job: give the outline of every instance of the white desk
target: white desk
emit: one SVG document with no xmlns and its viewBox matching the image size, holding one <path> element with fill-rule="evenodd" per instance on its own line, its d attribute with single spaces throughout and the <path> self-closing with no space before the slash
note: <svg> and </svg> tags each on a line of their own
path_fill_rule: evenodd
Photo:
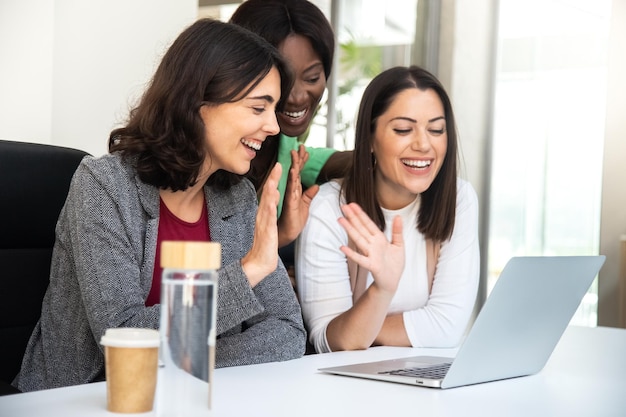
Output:
<svg viewBox="0 0 626 417">
<path fill-rule="evenodd" d="M 436 416 L 565 416 L 626 417 L 626 329 L 569 327 L 566 331 L 545 368 L 537 375 L 446 390 L 440 390 L 323 374 L 316 371 L 320 367 L 420 354 L 451 355 L 454 351 L 439 349 L 417 349 L 384 347 L 355 352 L 341 352 L 310 356 L 287 362 L 219 369 L 215 371 L 214 404 L 214 417 L 275 417 L 328 416 L 357 417 Z M 0 397 L 0 417 L 75 417 L 119 416 L 105 411 L 106 388 L 104 382 L 86 385 Z"/>
</svg>

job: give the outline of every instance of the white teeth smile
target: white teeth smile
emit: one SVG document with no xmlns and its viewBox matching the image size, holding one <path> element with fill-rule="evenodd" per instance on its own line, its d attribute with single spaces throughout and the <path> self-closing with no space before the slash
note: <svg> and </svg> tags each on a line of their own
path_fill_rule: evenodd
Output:
<svg viewBox="0 0 626 417">
<path fill-rule="evenodd" d="M 432 161 L 428 160 L 402 160 L 402 163 L 408 166 L 412 167 L 421 168 L 425 168 L 430 166 Z"/>
<path fill-rule="evenodd" d="M 283 111 L 284 114 L 289 117 L 293 118 L 297 118 L 302 117 L 306 112 L 306 110 L 307 109 L 296 112 L 291 112 Z"/>
<path fill-rule="evenodd" d="M 255 151 L 259 151 L 261 148 L 261 143 L 259 143 L 255 141 L 251 141 L 244 139 L 242 139 L 241 142 L 245 145 L 255 150 Z"/>
</svg>

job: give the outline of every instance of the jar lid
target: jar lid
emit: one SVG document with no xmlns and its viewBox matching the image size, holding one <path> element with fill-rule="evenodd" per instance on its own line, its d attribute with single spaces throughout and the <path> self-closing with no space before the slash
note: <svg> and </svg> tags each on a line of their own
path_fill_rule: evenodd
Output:
<svg viewBox="0 0 626 417">
<path fill-rule="evenodd" d="M 161 244 L 161 268 L 168 268 L 193 269 L 219 269 L 221 266 L 221 244 L 217 242 L 183 241 L 163 241 Z"/>
</svg>

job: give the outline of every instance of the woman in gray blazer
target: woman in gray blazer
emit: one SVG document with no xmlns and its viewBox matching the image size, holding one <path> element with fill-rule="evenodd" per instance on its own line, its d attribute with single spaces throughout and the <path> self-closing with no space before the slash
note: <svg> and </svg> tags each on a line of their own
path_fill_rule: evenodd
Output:
<svg viewBox="0 0 626 417">
<path fill-rule="evenodd" d="M 278 257 L 277 206 L 279 199 L 277 184 L 282 169 L 277 163 L 264 187 L 258 205 L 256 190 L 244 176 L 266 137 L 279 133 L 275 112 L 282 107 L 282 93 L 290 91 L 292 79 L 280 54 L 261 38 L 235 25 L 204 19 L 192 24 L 178 37 L 166 53 L 137 107 L 131 111 L 126 125 L 110 133 L 109 154 L 98 158 L 85 157 L 75 174 L 56 228 L 56 239 L 51 268 L 50 283 L 42 305 L 42 315 L 28 343 L 21 370 L 14 383 L 22 392 L 85 383 L 104 379 L 104 355 L 99 340 L 107 328 L 124 327 L 159 328 L 161 269 L 157 261 L 162 240 L 212 240 L 222 244 L 222 264 L 218 278 L 216 367 L 294 359 L 304 354 L 306 336 L 299 306 L 285 270 Z"/>
</svg>

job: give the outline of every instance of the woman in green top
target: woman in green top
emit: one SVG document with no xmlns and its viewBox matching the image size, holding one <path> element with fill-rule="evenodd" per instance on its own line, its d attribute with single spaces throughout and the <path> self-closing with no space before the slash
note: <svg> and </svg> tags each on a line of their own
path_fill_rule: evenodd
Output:
<svg viewBox="0 0 626 417">
<path fill-rule="evenodd" d="M 246 28 L 260 35 L 276 47 L 292 67 L 295 82 L 283 109 L 277 116 L 281 132 L 272 138 L 268 138 L 252 163 L 248 176 L 259 191 L 275 162 L 280 162 L 283 167 L 283 173 L 278 188 L 281 195 L 278 210 L 279 247 L 285 246 L 294 241 L 306 223 L 310 202 L 317 192 L 318 184 L 333 178 L 342 177 L 351 163 L 351 151 L 338 152 L 334 149 L 305 147 L 298 142 L 298 138 L 308 130 L 325 89 L 332 65 L 335 41 L 332 28 L 321 10 L 307 0 L 247 0 L 240 5 L 231 17 L 230 22 Z M 303 193 L 302 186 L 307 189 Z"/>
</svg>

